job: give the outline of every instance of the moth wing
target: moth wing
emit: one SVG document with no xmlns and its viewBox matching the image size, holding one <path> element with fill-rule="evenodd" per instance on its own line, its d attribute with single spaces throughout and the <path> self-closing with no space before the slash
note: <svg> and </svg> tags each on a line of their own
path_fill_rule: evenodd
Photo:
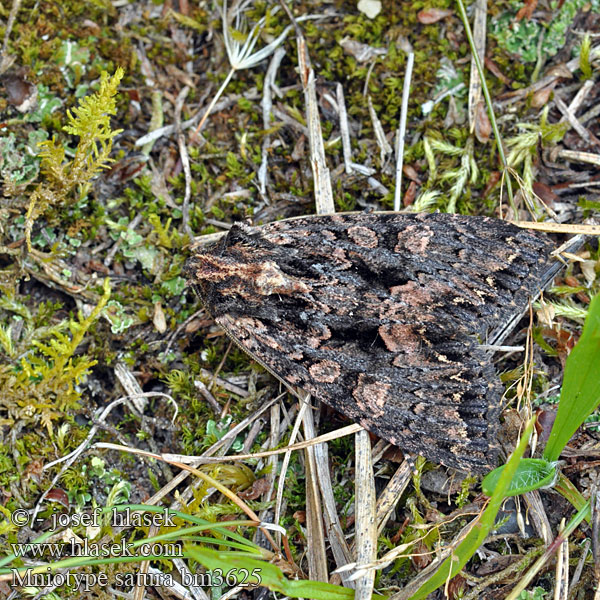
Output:
<svg viewBox="0 0 600 600">
<path fill-rule="evenodd" d="M 447 341 L 436 347 L 413 348 L 410 353 L 399 352 L 395 354 L 399 366 L 379 363 L 369 356 L 369 348 L 347 343 L 342 351 L 325 345 L 307 351 L 305 331 L 287 329 L 282 337 L 270 323 L 254 318 L 222 315 L 216 320 L 248 353 L 286 384 L 293 393 L 301 388 L 376 434 L 403 449 L 420 454 L 432 461 L 466 471 L 484 471 L 493 466 L 498 450 L 495 440 L 498 425 L 501 387 L 487 356 L 467 337 Z M 449 359 L 450 353 L 460 360 Z"/>
<path fill-rule="evenodd" d="M 494 219 L 450 215 L 358 214 L 303 218 L 273 223 L 262 228 L 235 227 L 215 252 L 196 259 L 195 276 L 203 282 L 200 292 L 215 318 L 243 348 L 291 387 L 301 387 L 394 444 L 454 468 L 481 471 L 491 467 L 495 458 L 501 388 L 488 355 L 480 348 L 487 332 L 525 308 L 532 292 L 536 290 L 553 244 L 547 239 Z"/>
</svg>

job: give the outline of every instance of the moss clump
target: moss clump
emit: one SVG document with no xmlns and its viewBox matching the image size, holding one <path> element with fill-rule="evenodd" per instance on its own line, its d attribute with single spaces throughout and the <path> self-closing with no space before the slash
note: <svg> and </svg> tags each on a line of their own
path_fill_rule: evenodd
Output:
<svg viewBox="0 0 600 600">
<path fill-rule="evenodd" d="M 45 180 L 39 183 L 31 196 L 26 219 L 26 236 L 28 248 L 31 252 L 31 232 L 35 219 L 53 207 L 59 207 L 69 202 L 73 203 L 87 195 L 93 178 L 111 162 L 110 154 L 114 137 L 123 130 L 112 130 L 110 124 L 110 115 L 116 114 L 116 99 L 117 87 L 124 73 L 122 68 L 117 68 L 115 75 L 109 78 L 107 72 L 102 74 L 99 91 L 82 99 L 77 108 L 67 112 L 68 122 L 63 131 L 80 137 L 73 160 L 65 161 L 65 146 L 54 138 L 40 143 L 41 172 Z M 77 189 L 77 195 L 72 194 Z"/>
<path fill-rule="evenodd" d="M 14 348 L 10 326 L 6 327 L 0 326 L 0 345 L 9 358 L 18 354 L 22 356 L 18 361 L 0 365 L 0 408 L 8 412 L 9 417 L 34 423 L 41 422 L 52 434 L 52 422 L 63 414 L 67 410 L 77 407 L 81 394 L 77 388 L 96 361 L 84 356 L 75 357 L 74 353 L 86 334 L 105 306 L 110 296 L 110 284 L 107 278 L 104 283 L 104 293 L 99 302 L 89 316 L 66 320 L 55 326 L 47 333 L 45 341 L 41 341 L 43 332 L 39 330 L 26 338 L 31 340 L 25 348 Z M 33 321 L 21 310 L 27 328 Z M 18 312 L 19 306 L 15 302 L 11 312 Z"/>
</svg>

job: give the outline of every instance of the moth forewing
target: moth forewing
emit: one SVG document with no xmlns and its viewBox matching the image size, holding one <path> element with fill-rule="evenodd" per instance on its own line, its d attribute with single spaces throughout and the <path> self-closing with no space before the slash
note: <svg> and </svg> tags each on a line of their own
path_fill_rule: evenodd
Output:
<svg viewBox="0 0 600 600">
<path fill-rule="evenodd" d="M 489 355 L 481 349 L 478 341 L 525 309 L 530 296 L 538 291 L 553 245 L 547 237 L 528 232 L 506 222 L 489 218 L 442 214 L 359 213 L 296 218 L 255 228 L 235 224 L 224 240 L 192 257 L 188 267 L 188 275 L 213 317 L 241 347 L 291 389 L 301 388 L 398 446 L 457 469 L 481 471 L 494 466 L 501 388 Z"/>
</svg>

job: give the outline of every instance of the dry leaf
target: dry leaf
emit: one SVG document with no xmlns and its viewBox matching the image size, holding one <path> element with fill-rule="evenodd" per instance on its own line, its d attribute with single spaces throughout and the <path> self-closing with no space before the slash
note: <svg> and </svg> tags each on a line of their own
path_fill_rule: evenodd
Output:
<svg viewBox="0 0 600 600">
<path fill-rule="evenodd" d="M 515 19 L 518 21 L 525 19 L 526 20 L 531 20 L 532 15 L 536 8 L 539 0 L 524 0 L 524 5 L 517 13 Z"/>
<path fill-rule="evenodd" d="M 498 171 L 494 171 L 490 173 L 489 178 L 483 193 L 483 197 L 487 197 L 494 187 L 497 185 L 501 178 L 501 173 Z"/>
<path fill-rule="evenodd" d="M 60 488 L 53 488 L 48 492 L 46 496 L 46 500 L 50 501 L 54 501 L 59 503 L 63 505 L 66 509 L 70 509 L 70 505 L 67 493 Z"/>
<path fill-rule="evenodd" d="M 156 302 L 154 306 L 153 324 L 158 332 L 162 334 L 166 331 L 167 325 L 165 315 L 160 302 Z"/>
<path fill-rule="evenodd" d="M 488 142 L 490 138 L 492 130 L 491 124 L 488 115 L 484 101 L 480 101 L 477 105 L 475 112 L 474 132 L 477 139 L 480 143 L 484 144 Z"/>
<path fill-rule="evenodd" d="M 413 181 L 411 181 L 405 194 L 403 198 L 403 206 L 407 207 L 413 204 L 417 194 L 418 188 L 418 184 Z"/>
<path fill-rule="evenodd" d="M 534 93 L 532 98 L 531 105 L 534 108 L 540 108 L 546 105 L 555 86 L 557 82 L 553 82 L 552 84 L 539 90 Z"/>
<path fill-rule="evenodd" d="M 6 93 L 6 99 L 8 103 L 14 106 L 20 113 L 25 113 L 32 109 L 37 102 L 37 97 L 38 91 L 36 86 L 30 83 L 20 76 L 14 75 L 5 75 L 2 82 Z"/>
<path fill-rule="evenodd" d="M 437 22 L 453 14 L 453 10 L 447 9 L 429 8 L 431 9 L 422 9 L 417 15 L 418 21 L 422 24 L 432 24 Z"/>
<path fill-rule="evenodd" d="M 406 177 L 412 181 L 416 182 L 416 183 L 420 184 L 422 183 L 416 169 L 411 165 L 406 163 L 403 167 L 403 172 Z"/>
<path fill-rule="evenodd" d="M 351 39 L 345 36 L 339 43 L 346 53 L 354 57 L 359 62 L 366 62 L 378 56 L 381 56 L 387 54 L 387 49 L 383 48 L 377 48 Z"/>
<path fill-rule="evenodd" d="M 533 190 L 536 195 L 545 205 L 552 208 L 559 199 L 558 195 L 554 192 L 550 186 L 541 182 L 535 181 L 532 185 Z"/>
<path fill-rule="evenodd" d="M 245 500 L 255 500 L 264 494 L 269 491 L 270 485 L 268 479 L 263 477 L 263 478 L 254 481 L 249 489 L 239 493 L 238 494 L 239 497 Z"/>
</svg>

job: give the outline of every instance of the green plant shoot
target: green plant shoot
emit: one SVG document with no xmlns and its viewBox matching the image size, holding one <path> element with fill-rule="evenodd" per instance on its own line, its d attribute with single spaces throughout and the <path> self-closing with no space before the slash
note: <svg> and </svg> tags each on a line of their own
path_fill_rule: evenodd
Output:
<svg viewBox="0 0 600 600">
<path fill-rule="evenodd" d="M 558 412 L 544 452 L 544 458 L 550 461 L 557 461 L 563 449 L 581 424 L 600 404 L 600 379 L 598 375 L 598 366 L 600 362 L 600 295 L 596 295 L 592 300 L 580 339 L 567 358 L 559 404 Z"/>
<path fill-rule="evenodd" d="M 584 421 L 600 405 L 600 380 L 597 375 L 598 364 L 600 364 L 600 295 L 597 295 L 591 302 L 580 340 L 567 358 L 558 412 L 543 455 L 543 459 L 523 459 L 506 492 L 507 496 L 516 495 L 532 490 L 554 485 L 558 477 L 556 463 L 562 451 L 575 432 Z M 503 465 L 489 473 L 482 482 L 482 488 L 485 494 L 490 495 L 497 489 L 498 481 L 507 465 Z"/>
</svg>

